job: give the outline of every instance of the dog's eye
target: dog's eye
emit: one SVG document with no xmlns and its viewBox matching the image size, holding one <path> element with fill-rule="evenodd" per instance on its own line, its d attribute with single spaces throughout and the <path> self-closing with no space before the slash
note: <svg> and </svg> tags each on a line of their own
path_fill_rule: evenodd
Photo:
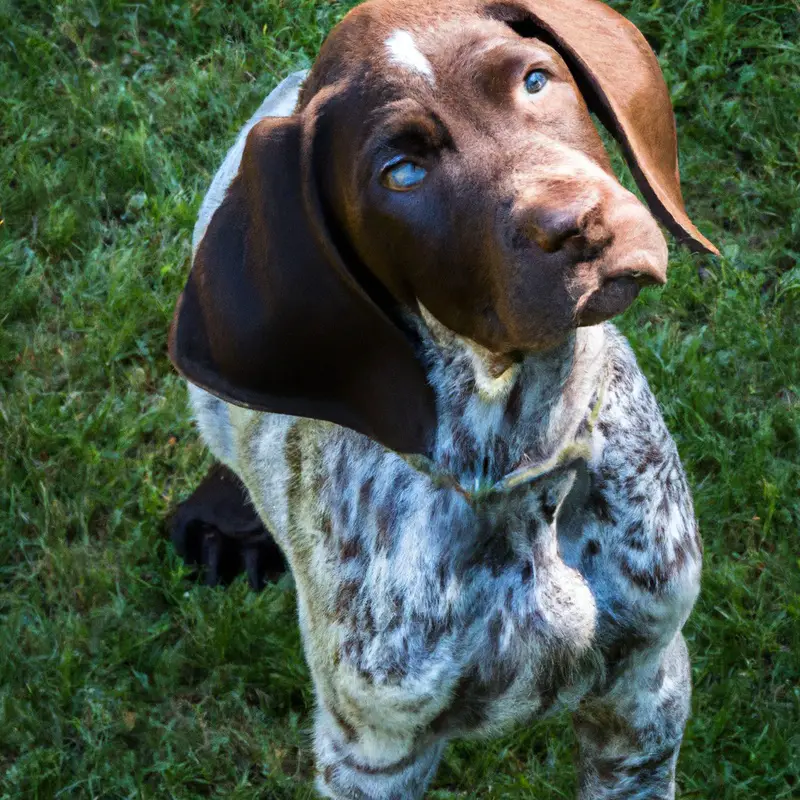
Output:
<svg viewBox="0 0 800 800">
<path fill-rule="evenodd" d="M 543 72 L 539 70 L 533 70 L 525 78 L 524 84 L 526 91 L 530 94 L 535 94 L 541 91 L 547 83 L 548 79 L 547 75 Z"/>
<path fill-rule="evenodd" d="M 399 159 L 389 164 L 384 170 L 381 176 L 381 181 L 384 186 L 394 191 L 408 191 L 414 189 L 423 181 L 427 174 L 427 170 L 423 167 L 407 159 Z"/>
</svg>

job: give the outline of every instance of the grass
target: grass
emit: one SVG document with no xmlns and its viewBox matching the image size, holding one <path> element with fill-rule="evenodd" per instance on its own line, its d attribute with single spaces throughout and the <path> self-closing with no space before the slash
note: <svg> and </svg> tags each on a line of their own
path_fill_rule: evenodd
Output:
<svg viewBox="0 0 800 800">
<path fill-rule="evenodd" d="M 325 34 L 347 6 L 309 0 L 205 0 L 137 3 L 120 0 L 0 0 L 0 468 L 0 797 L 5 798 L 304 798 L 311 797 L 310 687 L 296 632 L 294 595 L 288 579 L 255 596 L 240 582 L 225 591 L 192 585 L 162 534 L 161 523 L 170 508 L 193 488 L 210 462 L 187 418 L 184 389 L 165 358 L 166 327 L 189 266 L 191 225 L 204 191 L 234 133 L 284 73 L 311 62 Z M 703 594 L 686 630 L 693 659 L 696 695 L 680 763 L 681 798 L 800 798 L 800 125 L 800 9 L 790 0 L 621 0 L 613 4 L 639 24 L 659 54 L 678 114 L 685 199 L 697 224 L 723 249 L 722 259 L 699 259 L 676 249 L 668 288 L 643 298 L 621 321 L 660 400 L 690 475 L 706 549 Z M 430 797 L 565 798 L 574 792 L 569 725 L 560 719 L 489 743 L 451 745 Z"/>
</svg>

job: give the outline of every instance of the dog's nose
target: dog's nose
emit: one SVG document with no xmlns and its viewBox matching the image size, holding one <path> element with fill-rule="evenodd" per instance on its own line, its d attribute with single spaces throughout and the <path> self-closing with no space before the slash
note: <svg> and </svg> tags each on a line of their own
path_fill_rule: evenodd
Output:
<svg viewBox="0 0 800 800">
<path fill-rule="evenodd" d="M 538 198 L 523 211 L 519 221 L 521 232 L 529 241 L 534 241 L 544 252 L 553 253 L 562 249 L 568 244 L 587 243 L 589 231 L 598 204 L 600 198 L 593 195 L 568 198 L 556 195 L 547 199 Z"/>
</svg>

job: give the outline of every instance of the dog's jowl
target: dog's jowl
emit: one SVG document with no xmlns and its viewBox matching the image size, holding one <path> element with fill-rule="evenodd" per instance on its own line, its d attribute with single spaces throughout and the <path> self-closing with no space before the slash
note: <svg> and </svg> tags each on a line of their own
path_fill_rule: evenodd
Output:
<svg viewBox="0 0 800 800">
<path fill-rule="evenodd" d="M 295 578 L 304 648 L 316 691 L 317 789 L 325 798 L 422 798 L 448 738 L 495 734 L 564 709 L 572 712 L 579 741 L 579 798 L 673 798 L 676 761 L 690 698 L 689 661 L 681 631 L 697 595 L 702 554 L 690 494 L 673 441 L 628 345 L 607 320 L 629 307 L 642 287 L 667 280 L 667 247 L 657 221 L 694 250 L 716 252 L 685 214 L 679 185 L 675 125 L 666 88 L 654 54 L 635 27 L 597 0 L 368 0 L 333 29 L 310 73 L 288 77 L 254 114 L 214 179 L 196 224 L 194 262 L 170 332 L 170 356 L 188 382 L 197 424 L 212 451 L 243 483 L 258 514 L 277 542 Z M 617 181 L 590 112 L 619 140 L 647 207 Z M 188 539 L 192 500 L 181 508 L 181 547 L 202 556 Z M 202 517 L 204 536 L 219 513 L 209 513 L 206 490 Z M 246 566 L 258 584 L 256 558 Z"/>
</svg>

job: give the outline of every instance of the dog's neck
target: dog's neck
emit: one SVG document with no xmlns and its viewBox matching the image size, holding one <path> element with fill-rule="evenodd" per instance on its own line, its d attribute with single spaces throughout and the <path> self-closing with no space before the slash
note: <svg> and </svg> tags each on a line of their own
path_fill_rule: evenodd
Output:
<svg viewBox="0 0 800 800">
<path fill-rule="evenodd" d="M 423 308 L 415 324 L 422 340 L 429 380 L 436 394 L 438 423 L 433 459 L 437 467 L 457 476 L 465 485 L 476 481 L 497 480 L 518 467 L 552 457 L 555 450 L 574 439 L 589 413 L 601 381 L 602 351 L 605 339 L 603 326 L 580 328 L 559 345 L 546 352 L 528 354 L 518 361 L 495 354 L 448 329 Z"/>
</svg>

